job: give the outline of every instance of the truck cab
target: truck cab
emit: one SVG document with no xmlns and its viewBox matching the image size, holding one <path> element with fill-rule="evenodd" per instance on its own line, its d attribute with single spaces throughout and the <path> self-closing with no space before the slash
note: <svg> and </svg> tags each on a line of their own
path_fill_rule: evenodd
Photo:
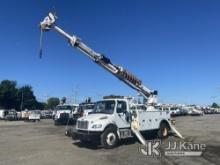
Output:
<svg viewBox="0 0 220 165">
<path fill-rule="evenodd" d="M 88 114 L 92 113 L 93 110 L 95 106 L 95 103 L 81 103 L 80 105 L 79 103 L 78 112 L 78 113 L 80 117 L 90 115 Z"/>
<path fill-rule="evenodd" d="M 14 120 L 18 120 L 18 118 L 16 110 L 9 110 L 7 116 L 6 114 L 5 119 L 10 121 L 11 119 L 11 121 Z"/>
<path fill-rule="evenodd" d="M 169 126 L 169 117 L 170 117 L 169 113 L 160 111 L 151 107 L 147 107 L 143 105 L 138 105 L 134 99 L 130 97 L 116 97 L 118 98 L 113 97 L 111 98 L 109 97 L 97 102 L 96 103 L 93 111 L 87 116 L 82 117 L 78 119 L 76 125 L 76 129 L 73 133 L 73 139 L 79 139 L 83 142 L 88 141 L 100 141 L 104 148 L 111 148 L 115 147 L 120 139 L 130 138 L 134 136 L 131 129 L 131 123 L 135 120 L 137 129 L 142 132 L 150 130 L 159 129 L 163 120 L 168 132 Z"/>
<path fill-rule="evenodd" d="M 73 104 L 64 104 L 62 105 L 58 105 L 56 108 L 56 113 L 54 119 L 54 123 L 55 125 L 64 124 L 70 123 L 74 122 L 74 114 L 77 113 L 77 109 L 78 105 L 77 104 L 71 105 Z"/>
</svg>

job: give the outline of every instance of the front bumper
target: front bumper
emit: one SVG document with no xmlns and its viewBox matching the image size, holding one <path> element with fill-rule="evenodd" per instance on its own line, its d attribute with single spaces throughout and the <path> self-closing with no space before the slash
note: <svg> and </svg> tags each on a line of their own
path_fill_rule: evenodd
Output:
<svg viewBox="0 0 220 165">
<path fill-rule="evenodd" d="M 16 120 L 16 117 L 12 116 L 8 116 L 4 119 L 11 121 L 14 120 Z"/>
<path fill-rule="evenodd" d="M 94 141 L 100 140 L 100 137 L 102 132 L 90 131 L 86 131 L 78 130 L 74 129 L 72 133 L 72 139 L 74 140 L 78 140 L 79 138 L 79 140 Z"/>
<path fill-rule="evenodd" d="M 62 124 L 75 124 L 76 120 L 76 118 L 69 118 L 69 114 L 67 113 L 64 113 L 60 114 L 59 118 L 58 119 L 55 115 L 54 121 L 55 125 Z"/>
</svg>

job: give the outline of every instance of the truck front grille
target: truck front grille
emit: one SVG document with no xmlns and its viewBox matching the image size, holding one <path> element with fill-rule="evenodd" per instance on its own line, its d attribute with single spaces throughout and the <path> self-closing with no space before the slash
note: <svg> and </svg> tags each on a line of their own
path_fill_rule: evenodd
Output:
<svg viewBox="0 0 220 165">
<path fill-rule="evenodd" d="M 88 129 L 88 121 L 77 121 L 77 128 L 80 129 Z"/>
</svg>

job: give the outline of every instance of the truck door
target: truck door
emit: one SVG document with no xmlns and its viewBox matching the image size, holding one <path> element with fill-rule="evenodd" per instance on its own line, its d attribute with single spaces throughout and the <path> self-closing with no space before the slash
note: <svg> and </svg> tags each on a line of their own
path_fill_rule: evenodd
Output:
<svg viewBox="0 0 220 165">
<path fill-rule="evenodd" d="M 129 118 L 129 114 L 127 110 L 128 106 L 127 108 L 127 103 L 124 101 L 117 101 L 116 112 L 116 122 L 118 126 L 118 128 L 123 128 L 130 127 Z"/>
</svg>

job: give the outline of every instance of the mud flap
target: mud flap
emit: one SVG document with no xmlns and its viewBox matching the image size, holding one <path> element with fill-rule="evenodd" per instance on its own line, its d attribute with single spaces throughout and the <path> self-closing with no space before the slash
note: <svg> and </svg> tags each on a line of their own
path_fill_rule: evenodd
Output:
<svg viewBox="0 0 220 165">
<path fill-rule="evenodd" d="M 146 145 L 146 142 L 144 138 L 141 134 L 138 129 L 138 125 L 137 125 L 136 121 L 132 121 L 131 125 L 131 129 L 132 131 L 138 139 L 143 145 Z"/>
<path fill-rule="evenodd" d="M 174 125 L 170 124 L 170 127 L 171 129 L 179 138 L 184 139 L 184 138 L 176 128 Z"/>
</svg>

